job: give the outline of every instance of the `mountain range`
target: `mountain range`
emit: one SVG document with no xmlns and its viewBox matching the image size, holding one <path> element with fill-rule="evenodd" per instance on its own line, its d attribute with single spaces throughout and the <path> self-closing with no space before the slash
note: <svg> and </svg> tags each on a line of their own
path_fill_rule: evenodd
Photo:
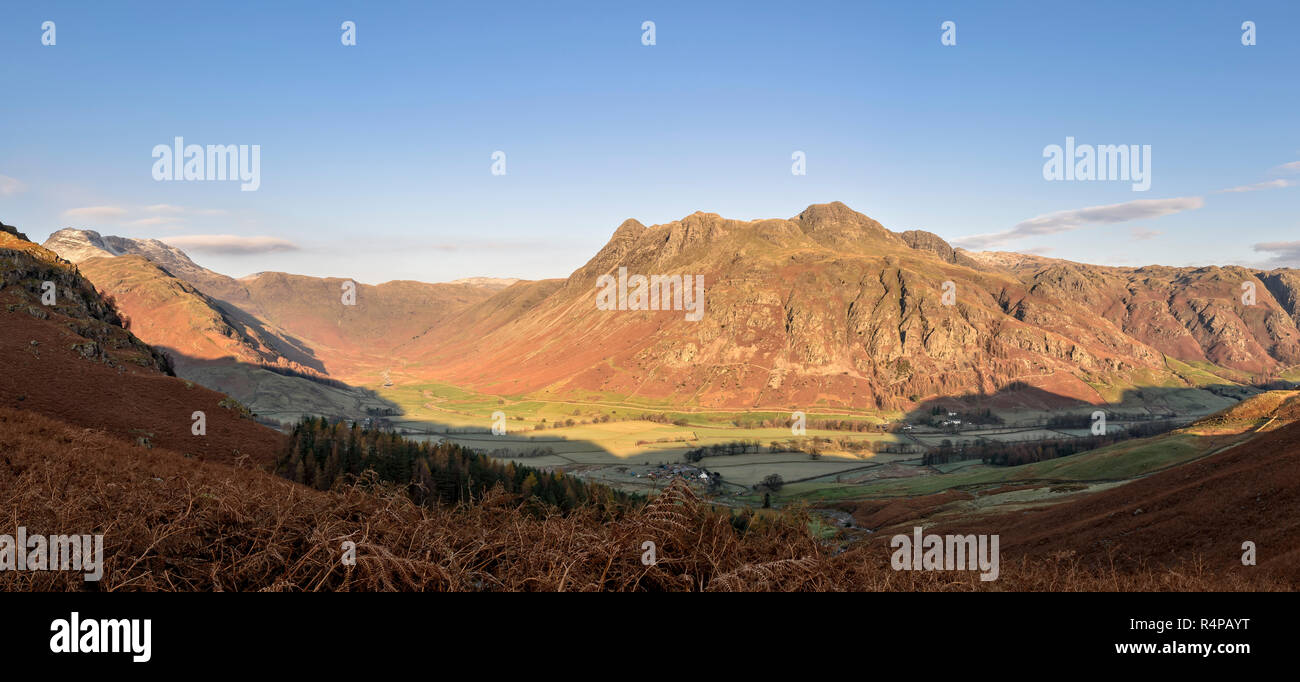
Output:
<svg viewBox="0 0 1300 682">
<path fill-rule="evenodd" d="M 1300 359 L 1300 270 L 1223 267 L 1111 267 L 1015 253 L 965 251 L 926 231 L 892 231 L 839 202 L 812 205 L 792 218 L 740 221 L 700 212 L 653 227 L 627 219 L 591 259 L 567 278 L 535 281 L 481 279 L 439 284 L 405 281 L 356 286 L 356 305 L 345 305 L 340 293 L 347 280 L 267 272 L 236 279 L 208 270 L 162 241 L 104 237 L 90 230 L 62 229 L 43 245 L 75 264 L 97 288 L 115 298 L 140 338 L 168 353 L 180 376 L 192 376 L 260 407 L 256 384 L 268 377 L 230 368 L 277 369 L 286 374 L 373 387 L 383 382 L 439 381 L 487 393 L 581 400 L 628 396 L 686 408 L 800 409 L 812 406 L 904 410 L 929 399 L 963 395 L 1028 407 L 1113 403 L 1142 386 L 1195 388 L 1209 384 L 1263 383 L 1291 376 Z M 700 321 L 690 321 L 679 311 L 597 309 L 597 280 L 620 270 L 645 275 L 703 275 L 705 313 Z"/>
</svg>

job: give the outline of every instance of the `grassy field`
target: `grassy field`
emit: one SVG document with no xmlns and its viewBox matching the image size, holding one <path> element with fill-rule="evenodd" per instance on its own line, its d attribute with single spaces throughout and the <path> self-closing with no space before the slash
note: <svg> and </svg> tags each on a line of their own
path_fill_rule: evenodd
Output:
<svg viewBox="0 0 1300 682">
<path fill-rule="evenodd" d="M 928 495 L 952 489 L 1031 482 L 1098 482 L 1127 480 L 1204 456 L 1246 439 L 1248 434 L 1208 436 L 1179 432 L 1146 439 L 1129 441 L 1071 456 L 1030 464 L 1009 467 L 991 466 L 970 462 L 945 464 L 948 474 L 889 479 L 859 485 L 823 484 L 814 481 L 787 486 L 783 496 L 793 499 L 832 500 Z"/>
<path fill-rule="evenodd" d="M 744 454 L 705 457 L 696 465 L 722 475 L 721 500 L 739 504 L 761 504 L 764 492 L 752 488 L 766 476 L 776 473 L 787 483 L 776 497 L 782 503 L 800 499 L 812 502 L 924 495 L 950 490 L 1033 482 L 1102 482 L 1126 480 L 1208 454 L 1240 440 L 1249 423 L 1213 433 L 1181 431 L 1149 439 L 1130 441 L 1068 457 L 1015 467 L 994 467 L 970 460 L 923 467 L 919 453 L 891 454 L 847 450 L 837 445 L 841 440 L 928 446 L 985 438 L 1005 443 L 1089 435 L 1088 429 L 1050 429 L 1032 426 L 1061 413 L 1012 408 L 999 413 L 1006 425 L 949 434 L 922 427 L 900 434 L 807 428 L 804 438 L 822 438 L 820 459 L 780 447 L 794 438 L 787 426 L 759 426 L 763 421 L 782 422 L 790 417 L 788 413 L 723 410 L 688 410 L 601 394 L 582 396 L 582 400 L 546 400 L 531 396 L 486 395 L 443 384 L 422 383 L 372 388 L 404 412 L 392 421 L 418 438 L 445 439 L 530 466 L 560 468 L 609 484 L 642 491 L 663 486 L 662 478 L 650 475 L 658 466 L 682 464 L 687 450 L 738 441 L 757 442 L 759 447 Z M 1099 392 L 1129 399 L 1105 409 L 1130 413 L 1202 415 L 1237 404 L 1234 400 L 1193 386 L 1225 387 L 1226 377 L 1209 369 L 1171 361 L 1171 367 L 1187 382 L 1176 386 L 1098 386 Z M 825 419 L 881 424 L 900 420 L 904 414 L 834 411 L 807 413 L 809 422 Z M 493 413 L 505 414 L 506 435 L 492 435 Z M 1088 415 L 1097 407 L 1084 405 L 1066 412 Z M 1117 419 L 1110 431 L 1122 427 Z"/>
</svg>

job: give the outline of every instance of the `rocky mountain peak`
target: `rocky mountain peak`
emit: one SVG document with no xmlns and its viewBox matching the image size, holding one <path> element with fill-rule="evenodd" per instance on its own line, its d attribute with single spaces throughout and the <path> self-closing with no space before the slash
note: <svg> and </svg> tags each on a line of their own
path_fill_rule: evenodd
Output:
<svg viewBox="0 0 1300 682">
<path fill-rule="evenodd" d="M 975 269 L 981 269 L 985 267 L 970 257 L 963 251 L 954 248 L 947 242 L 936 234 L 921 230 L 908 230 L 897 234 L 907 245 L 916 250 L 933 252 L 946 262 L 961 265 Z"/>
<path fill-rule="evenodd" d="M 30 241 L 27 236 L 19 231 L 15 226 L 7 225 L 0 221 L 0 232 L 4 232 L 12 235 L 24 241 Z"/>
<path fill-rule="evenodd" d="M 846 245 L 859 245 L 865 240 L 875 239 L 898 242 L 900 238 L 873 219 L 850 208 L 841 202 L 836 201 L 828 203 L 811 205 L 793 219 L 807 235 L 828 246 Z"/>
<path fill-rule="evenodd" d="M 90 258 L 118 256 L 122 253 L 111 250 L 97 231 L 72 228 L 65 228 L 52 233 L 42 246 L 56 253 L 61 257 L 73 263 L 79 263 Z"/>
<path fill-rule="evenodd" d="M 64 228 L 53 233 L 42 245 L 72 263 L 80 263 L 91 258 L 102 257 L 115 257 L 127 255 L 140 255 L 177 276 L 193 282 L 206 278 L 210 273 L 192 261 L 184 252 L 157 239 L 137 239 L 114 236 L 105 236 L 93 230 L 70 228 Z"/>
</svg>

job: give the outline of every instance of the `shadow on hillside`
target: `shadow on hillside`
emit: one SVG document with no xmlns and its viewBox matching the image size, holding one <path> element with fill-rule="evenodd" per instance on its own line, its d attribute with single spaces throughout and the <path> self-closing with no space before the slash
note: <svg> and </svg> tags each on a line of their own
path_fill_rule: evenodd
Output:
<svg viewBox="0 0 1300 682">
<path fill-rule="evenodd" d="M 157 346 L 171 361 L 177 377 L 225 394 L 247 407 L 263 422 L 291 426 L 305 416 L 319 416 L 372 423 L 380 426 L 384 420 L 400 419 L 402 411 L 398 404 L 367 388 L 354 386 L 335 379 L 311 376 L 285 368 L 237 361 L 233 359 L 204 360 L 188 356 L 171 347 Z"/>
<path fill-rule="evenodd" d="M 1093 418 L 1097 412 L 1104 413 L 1109 434 L 1132 424 L 1163 423 L 1180 426 L 1223 409 L 1262 392 L 1262 388 L 1229 384 L 1219 384 L 1196 387 L 1147 387 L 1126 389 L 1116 403 L 1094 403 L 1056 394 L 1041 388 L 1021 384 L 1007 387 L 993 394 L 970 394 L 926 399 L 906 414 L 895 430 L 918 445 L 932 448 L 945 439 L 954 442 L 976 440 L 990 435 L 1027 441 L 1089 435 L 1098 419 Z"/>
<path fill-rule="evenodd" d="M 178 377 L 228 395 L 247 407 L 264 423 L 275 423 L 284 428 L 297 424 L 305 415 L 356 421 L 379 428 L 391 429 L 402 435 L 420 440 L 447 439 L 469 448 L 490 453 L 503 448 L 524 452 L 551 447 L 562 462 L 565 454 L 603 454 L 615 457 L 613 453 L 595 441 L 561 437 L 508 420 L 506 436 L 496 436 L 491 432 L 492 420 L 485 416 L 482 427 L 468 427 L 421 416 L 414 426 L 414 417 L 405 414 L 399 404 L 368 388 L 353 386 L 334 379 L 311 377 L 283 369 L 227 359 L 212 361 L 190 357 L 171 347 L 157 346 L 171 361 Z M 665 452 L 663 462 L 674 463 L 681 457 Z"/>
<path fill-rule="evenodd" d="M 315 355 L 314 351 L 300 340 L 285 332 L 274 332 L 269 329 L 259 320 L 236 305 L 214 297 L 210 297 L 218 306 L 221 312 L 231 320 L 247 329 L 255 330 L 258 337 L 270 341 L 280 355 L 290 361 L 322 373 L 326 371 L 324 365 Z"/>
</svg>

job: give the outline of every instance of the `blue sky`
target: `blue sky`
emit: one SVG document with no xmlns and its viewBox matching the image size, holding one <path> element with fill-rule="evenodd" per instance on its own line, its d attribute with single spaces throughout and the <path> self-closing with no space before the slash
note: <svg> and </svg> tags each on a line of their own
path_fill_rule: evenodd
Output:
<svg viewBox="0 0 1300 682">
<path fill-rule="evenodd" d="M 839 200 L 895 229 L 926 229 L 957 242 L 975 235 L 1002 234 L 991 247 L 1108 265 L 1300 262 L 1300 2 L 963 2 L 600 2 L 586 3 L 270 2 L 260 3 L 88 2 L 6 3 L 0 10 L 0 219 L 41 240 L 62 226 L 175 241 L 203 265 L 237 276 L 268 269 L 379 282 L 394 279 L 441 281 L 470 276 L 564 277 L 591 257 L 625 218 L 661 224 L 702 209 L 735 218 L 791 217 L 811 203 Z M 261 145 L 261 188 L 242 193 L 237 182 L 156 182 L 152 149 L 180 135 L 189 143 Z M 1151 188 L 1135 193 L 1128 182 L 1047 182 L 1042 149 L 1070 136 L 1080 144 L 1152 145 Z M 957 45 L 940 45 L 942 22 L 956 22 Z M 355 21 L 357 45 L 342 46 L 340 24 Z M 56 45 L 41 45 L 43 21 L 56 22 Z M 1241 23 L 1256 24 L 1257 45 L 1243 47 Z M 793 151 L 806 153 L 807 175 L 791 174 Z M 507 175 L 490 173 L 496 149 L 507 154 Z M 642 45 L 642 21 L 655 21 L 656 45 Z"/>
</svg>

